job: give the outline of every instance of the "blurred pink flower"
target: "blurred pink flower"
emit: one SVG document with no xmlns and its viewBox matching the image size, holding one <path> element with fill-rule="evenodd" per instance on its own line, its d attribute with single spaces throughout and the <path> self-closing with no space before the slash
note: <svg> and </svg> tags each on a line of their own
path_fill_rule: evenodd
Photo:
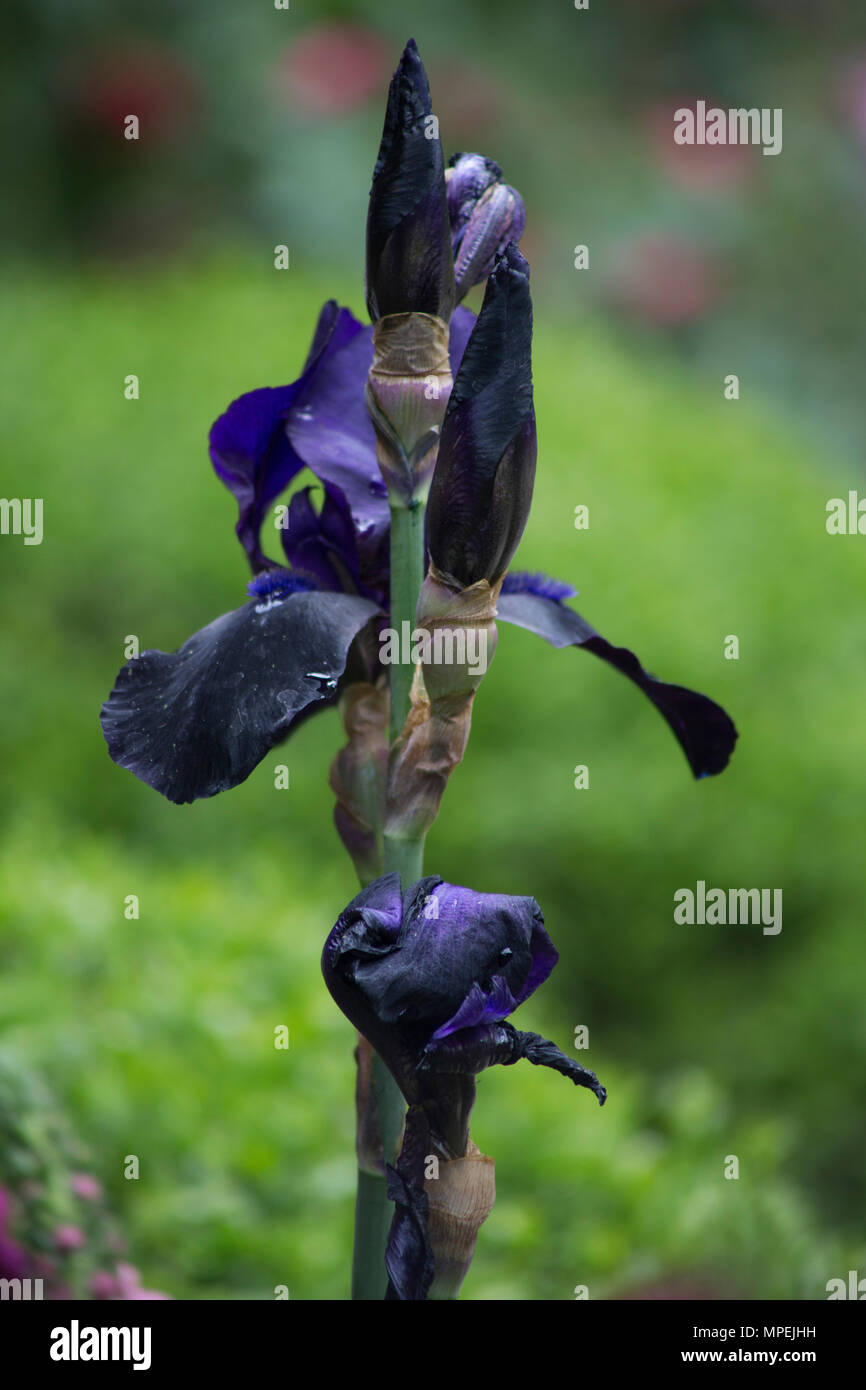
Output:
<svg viewBox="0 0 866 1390">
<path fill-rule="evenodd" d="M 866 147 L 866 52 L 862 52 L 844 65 L 839 78 L 837 94 L 843 117 L 857 139 Z"/>
<path fill-rule="evenodd" d="M 373 30 L 356 24 L 332 22 L 312 27 L 296 40 L 280 62 L 278 77 L 280 91 L 290 103 L 309 115 L 337 116 L 357 108 L 374 96 L 378 97 L 383 83 L 387 83 L 394 63 L 390 45 Z"/>
<path fill-rule="evenodd" d="M 54 1232 L 54 1238 L 57 1248 L 62 1251 L 72 1251 L 80 1249 L 86 1244 L 86 1237 L 84 1233 L 79 1227 L 66 1223 L 57 1227 Z"/>
<path fill-rule="evenodd" d="M 93 1298 L 99 1300 L 110 1300 L 118 1297 L 119 1285 L 116 1276 L 104 1271 L 99 1271 L 92 1276 L 90 1287 L 90 1291 Z"/>
<path fill-rule="evenodd" d="M 118 1282 L 120 1289 L 119 1297 L 124 1300 L 167 1300 L 171 1296 L 158 1291 L 142 1289 L 140 1283 L 140 1274 L 134 1266 L 120 1262 L 117 1267 Z"/>
<path fill-rule="evenodd" d="M 714 258 L 698 244 L 668 233 L 656 233 L 637 238 L 621 246 L 614 257 L 615 264 L 606 284 L 606 298 L 626 316 L 655 326 L 678 327 L 700 318 L 712 307 L 720 293 L 718 268 Z"/>
<path fill-rule="evenodd" d="M 140 1274 L 134 1266 L 122 1262 L 117 1265 L 115 1275 L 103 1270 L 93 1276 L 90 1287 L 93 1298 L 99 1300 L 124 1301 L 167 1300 L 171 1297 L 161 1292 L 143 1289 L 140 1283 Z"/>
<path fill-rule="evenodd" d="M 88 1173 L 77 1173 L 71 1176 L 70 1185 L 74 1193 L 83 1200 L 93 1202 L 100 1200 L 103 1195 L 103 1188 L 101 1183 Z"/>
<path fill-rule="evenodd" d="M 724 191 L 742 183 L 754 173 L 756 165 L 754 147 L 736 144 L 716 145 L 677 145 L 674 140 L 674 112 L 681 108 L 696 109 L 696 97 L 669 98 L 646 110 L 643 121 L 655 160 L 672 182 L 691 191 L 705 192 Z M 707 98 L 708 107 L 718 104 Z"/>
</svg>

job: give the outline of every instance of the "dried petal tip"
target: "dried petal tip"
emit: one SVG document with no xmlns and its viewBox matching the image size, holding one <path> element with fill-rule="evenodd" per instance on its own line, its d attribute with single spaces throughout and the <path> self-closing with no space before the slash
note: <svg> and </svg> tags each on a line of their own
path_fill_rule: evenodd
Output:
<svg viewBox="0 0 866 1390">
<path fill-rule="evenodd" d="M 436 117 L 432 114 L 428 79 L 413 39 L 409 41 L 390 85 L 382 137 L 371 188 L 367 226 L 366 291 L 367 305 L 372 321 L 396 313 L 421 312 L 449 320 L 455 301 L 450 225 L 445 190 L 444 164 Z"/>
<path fill-rule="evenodd" d="M 474 286 L 489 276 L 498 257 L 509 243 L 517 244 L 524 230 L 526 219 L 523 201 L 513 188 L 501 182 L 501 170 L 495 162 L 477 154 L 460 154 L 452 158 L 446 177 L 455 276 L 458 301 Z"/>
</svg>

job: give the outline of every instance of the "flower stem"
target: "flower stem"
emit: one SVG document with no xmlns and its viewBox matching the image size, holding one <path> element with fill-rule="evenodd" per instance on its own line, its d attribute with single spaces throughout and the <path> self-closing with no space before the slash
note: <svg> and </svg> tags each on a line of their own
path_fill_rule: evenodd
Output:
<svg viewBox="0 0 866 1390">
<path fill-rule="evenodd" d="M 387 1198 L 385 1175 L 359 1168 L 356 1200 L 352 1287 L 352 1300 L 382 1300 L 387 1286 L 384 1256 L 394 1206 Z M 406 505 L 391 501 L 391 625 L 396 629 L 402 645 L 402 622 L 407 621 L 414 628 L 415 610 L 424 572 L 424 506 L 417 500 Z M 405 1115 L 405 1100 L 382 1059 L 374 1052 L 372 1060 L 372 1079 L 384 1163 L 394 1164 L 399 1150 Z M 399 872 L 404 886 L 416 882 L 422 875 L 424 841 L 384 837 L 384 873 Z M 390 739 L 392 744 L 402 730 L 410 705 L 410 694 L 414 666 L 397 662 L 390 666 Z"/>
<path fill-rule="evenodd" d="M 409 623 L 411 632 L 414 628 L 418 596 L 424 577 L 424 504 L 417 500 L 404 503 L 391 500 L 391 537 L 390 602 L 391 624 L 402 644 L 403 621 Z M 410 707 L 410 691 L 415 668 L 411 663 L 396 662 L 390 666 L 390 737 L 392 744 L 401 731 Z"/>
</svg>

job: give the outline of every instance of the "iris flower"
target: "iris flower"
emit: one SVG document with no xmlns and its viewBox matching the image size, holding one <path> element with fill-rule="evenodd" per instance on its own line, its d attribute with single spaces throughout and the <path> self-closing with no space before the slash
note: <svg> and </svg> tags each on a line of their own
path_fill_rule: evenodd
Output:
<svg viewBox="0 0 866 1390">
<path fill-rule="evenodd" d="M 334 703 L 357 663 L 361 679 L 375 681 L 378 669 L 377 643 L 358 639 L 363 629 L 387 618 L 389 507 L 376 457 L 375 436 L 365 402 L 365 383 L 372 359 L 372 330 L 331 300 L 322 310 L 301 377 L 287 387 L 255 389 L 234 401 L 210 430 L 210 455 L 218 476 L 238 503 L 237 535 L 253 572 L 249 601 L 196 633 L 175 653 L 147 650 L 124 666 L 102 713 L 102 726 L 112 759 L 174 802 L 186 803 L 241 784 L 267 753 L 311 713 Z M 498 603 L 498 619 L 528 629 L 555 647 L 587 650 L 626 675 L 648 696 L 674 732 L 696 777 L 720 772 L 727 764 L 737 734 L 727 714 L 708 697 L 649 676 L 631 650 L 610 644 L 567 604 L 575 589 L 543 575 L 513 572 L 506 576 Z M 450 320 L 450 358 L 455 379 L 454 404 L 470 414 L 477 448 L 502 433 L 496 418 L 486 414 L 472 375 L 458 371 L 470 336 L 476 331 L 482 349 L 486 325 L 461 305 Z M 264 553 L 261 530 L 275 503 L 306 467 L 324 492 L 321 507 L 314 507 L 311 486 L 296 490 L 280 519 L 280 558 Z M 448 484 L 455 516 L 472 475 L 455 470 Z"/>
<path fill-rule="evenodd" d="M 323 307 L 303 371 L 291 385 L 253 390 L 235 400 L 210 430 L 210 455 L 217 475 L 238 501 L 237 535 L 252 569 L 249 602 L 194 634 L 176 653 L 146 650 L 123 667 L 101 716 L 110 757 L 177 804 L 235 787 L 307 716 L 333 703 L 354 679 L 375 684 L 381 674 L 374 628 L 388 619 L 390 510 L 370 409 L 375 411 L 380 436 L 414 476 L 384 406 L 396 407 L 390 368 L 372 396 L 368 388 L 376 332 L 414 322 L 447 323 L 452 389 L 444 417 L 427 518 L 429 557 L 456 592 L 484 576 L 498 586 L 526 523 L 535 471 L 536 442 L 530 370 L 531 321 L 527 266 L 515 245 L 526 222 L 522 202 L 491 160 L 473 154 L 456 156 L 446 174 L 440 142 L 433 132 L 428 83 L 415 43 L 408 43 L 391 84 L 381 144 L 373 178 L 367 228 L 366 299 L 373 325 L 365 326 L 331 300 Z M 577 591 L 544 575 L 506 573 L 498 599 L 498 618 L 534 632 L 556 648 L 584 648 L 625 674 L 647 695 L 671 727 L 697 777 L 721 772 L 730 756 L 737 733 L 725 712 L 707 697 L 649 676 L 631 650 L 611 645 L 565 602 Z M 417 425 L 422 437 L 411 442 L 425 468 L 432 466 L 438 429 L 421 426 L 424 375 L 400 388 L 404 426 Z M 298 488 L 279 514 L 282 556 L 275 560 L 263 548 L 262 529 L 275 503 L 306 468 L 324 494 L 318 509 L 309 486 Z M 488 283 L 479 319 L 454 299 L 485 276 Z"/>
<path fill-rule="evenodd" d="M 542 913 L 534 898 L 476 892 L 430 875 L 402 891 L 399 874 L 388 874 L 364 888 L 344 910 L 328 938 L 321 960 L 325 981 L 339 1008 L 385 1060 L 409 1107 L 400 1161 L 389 1173 L 389 1194 L 397 1205 L 386 1259 L 393 1298 L 425 1299 L 433 1274 L 433 1259 L 426 1229 L 425 1162 L 432 1154 L 446 1160 L 463 1157 L 469 1146 L 469 1117 L 475 1098 L 475 1076 L 493 1064 L 511 1065 L 522 1059 L 557 1070 L 578 1085 L 592 1090 L 602 1105 L 607 1093 L 596 1076 L 538 1034 L 519 1031 L 505 1020 L 549 977 L 559 957 L 544 927 Z"/>
</svg>

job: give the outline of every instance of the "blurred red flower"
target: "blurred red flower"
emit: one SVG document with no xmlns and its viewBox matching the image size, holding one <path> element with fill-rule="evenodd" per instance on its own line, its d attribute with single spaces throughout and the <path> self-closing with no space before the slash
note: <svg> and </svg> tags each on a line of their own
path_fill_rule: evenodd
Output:
<svg viewBox="0 0 866 1390">
<path fill-rule="evenodd" d="M 197 103 L 196 87 L 192 74 L 183 59 L 169 47 L 138 43 L 133 45 L 120 44 L 88 52 L 77 52 L 67 61 L 61 78 L 60 91 L 73 117 L 86 127 L 113 133 L 121 132 L 125 116 L 136 115 L 148 139 L 164 139 L 176 135 L 179 127 L 186 125 Z"/>
<path fill-rule="evenodd" d="M 678 327 L 703 317 L 716 301 L 720 292 L 720 279 L 715 258 L 697 243 L 669 233 L 656 233 L 637 238 L 622 245 L 614 255 L 614 268 L 606 283 L 606 298 L 623 314 L 648 324 L 663 327 Z"/>
<path fill-rule="evenodd" d="M 378 99 L 383 82 L 387 84 L 394 63 L 390 45 L 372 29 L 348 23 L 327 23 L 307 30 L 291 47 L 280 62 L 278 77 L 281 93 L 291 104 L 310 115 L 337 116 L 357 108 L 375 95 Z"/>
</svg>

